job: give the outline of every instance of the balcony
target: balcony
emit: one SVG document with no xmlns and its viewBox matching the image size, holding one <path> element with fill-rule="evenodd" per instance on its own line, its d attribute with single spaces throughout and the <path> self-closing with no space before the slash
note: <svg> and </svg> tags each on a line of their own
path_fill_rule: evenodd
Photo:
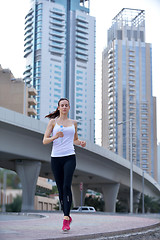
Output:
<svg viewBox="0 0 160 240">
<path fill-rule="evenodd" d="M 134 57 L 135 56 L 135 52 L 133 51 L 129 51 L 129 57 Z"/>
<path fill-rule="evenodd" d="M 24 73 L 23 72 L 24 75 L 30 73 L 30 72 L 32 68 L 29 64 L 27 67 L 26 65 L 26 69 Z"/>
<path fill-rule="evenodd" d="M 65 21 L 65 15 L 61 15 L 53 13 L 53 15 L 49 16 L 53 19 L 57 19 L 58 20 Z"/>
<path fill-rule="evenodd" d="M 28 116 L 35 115 L 33 116 L 37 115 L 37 113 L 35 109 L 33 108 L 28 108 L 27 112 Z"/>
<path fill-rule="evenodd" d="M 37 105 L 37 104 L 36 100 L 32 97 L 28 97 L 28 104 L 33 106 Z"/>
<path fill-rule="evenodd" d="M 135 87 L 135 82 L 133 81 L 129 81 L 129 86 Z"/>
<path fill-rule="evenodd" d="M 113 115 L 113 111 L 114 112 L 112 108 L 110 111 L 109 109 L 109 115 Z"/>
<path fill-rule="evenodd" d="M 135 65 L 136 64 L 132 61 L 130 61 L 129 64 L 130 67 L 134 67 Z"/>
<path fill-rule="evenodd" d="M 81 16 L 77 16 L 77 18 L 76 18 L 78 22 L 85 23 L 83 24 L 88 24 L 88 22 L 85 18 Z"/>
<path fill-rule="evenodd" d="M 30 48 L 26 49 L 25 50 L 24 58 L 26 58 L 32 51 L 32 49 Z"/>
<path fill-rule="evenodd" d="M 65 37 L 65 33 L 63 32 L 59 32 L 52 30 L 48 33 L 52 36 L 55 36 L 60 38 L 64 38 Z"/>
<path fill-rule="evenodd" d="M 113 110 L 113 104 L 111 105 L 109 105 L 108 110 Z"/>
<path fill-rule="evenodd" d="M 84 34 L 88 35 L 88 29 L 82 27 L 78 27 L 77 25 L 76 30 L 76 31 Z"/>
<path fill-rule="evenodd" d="M 110 69 L 109 67 L 108 73 L 109 73 L 113 72 L 114 68 L 112 66 Z"/>
<path fill-rule="evenodd" d="M 113 114 L 110 114 L 108 118 L 109 120 L 113 120 Z"/>
<path fill-rule="evenodd" d="M 23 80 L 29 79 L 31 77 L 32 73 L 30 72 L 25 72 Z"/>
<path fill-rule="evenodd" d="M 64 55 L 64 49 L 56 48 L 54 47 L 50 47 L 49 51 L 56 54 L 60 55 Z"/>
<path fill-rule="evenodd" d="M 77 21 L 77 27 L 80 27 L 85 29 L 88 30 L 88 24 Z"/>
<path fill-rule="evenodd" d="M 64 27 L 65 24 L 64 21 L 59 21 L 55 19 L 51 19 L 50 22 L 52 24 L 60 27 Z"/>
<path fill-rule="evenodd" d="M 112 82 L 108 84 L 108 88 L 115 86 L 114 85 L 114 83 Z"/>
<path fill-rule="evenodd" d="M 88 56 L 88 50 L 84 50 L 76 48 L 76 53 L 84 56 Z"/>
<path fill-rule="evenodd" d="M 115 89 L 113 88 L 115 87 L 111 87 L 108 89 L 108 93 L 113 93 Z"/>
<path fill-rule="evenodd" d="M 88 61 L 88 56 L 85 56 L 80 54 L 76 54 L 76 58 L 81 60 L 84 61 Z"/>
<path fill-rule="evenodd" d="M 50 10 L 51 13 L 61 16 L 64 16 L 65 14 L 65 12 L 62 12 L 62 10 L 56 8 L 52 8 L 54 9 Z"/>
<path fill-rule="evenodd" d="M 59 33 L 64 32 L 65 32 L 65 27 L 63 26 L 59 27 L 59 26 L 52 24 L 50 25 L 50 29 L 55 30 Z"/>
<path fill-rule="evenodd" d="M 64 44 L 62 43 L 52 42 L 51 41 L 49 45 L 54 48 L 54 47 L 60 49 L 64 49 Z"/>
<path fill-rule="evenodd" d="M 131 62 L 135 62 L 135 58 L 133 57 L 129 57 L 128 61 L 129 60 Z"/>
<path fill-rule="evenodd" d="M 88 51 L 88 48 L 86 44 L 79 44 L 81 43 L 78 44 L 77 42 L 76 47 L 76 48 L 80 48 L 85 50 Z"/>
<path fill-rule="evenodd" d="M 108 62 L 111 58 L 112 60 L 114 56 L 113 54 L 109 54 L 108 57 Z"/>
<path fill-rule="evenodd" d="M 33 31 L 32 30 L 30 31 L 26 31 L 24 35 L 25 35 L 25 40 L 30 38 L 31 39 L 32 39 Z"/>
<path fill-rule="evenodd" d="M 108 67 L 109 69 L 114 67 L 113 62 L 112 62 L 108 64 Z"/>
<path fill-rule="evenodd" d="M 24 45 L 25 49 L 30 48 L 33 46 L 32 41 L 32 39 L 29 39 L 31 40 L 26 41 Z"/>
<path fill-rule="evenodd" d="M 25 18 L 26 20 L 30 18 L 31 17 L 32 17 L 33 10 L 31 8 L 28 14 L 27 14 Z"/>
<path fill-rule="evenodd" d="M 28 88 L 28 93 L 33 96 L 36 96 L 37 94 L 37 92 L 35 88 Z"/>
<path fill-rule="evenodd" d="M 88 45 L 88 40 L 80 38 L 81 37 L 76 37 L 76 42 L 79 43 L 83 43 L 83 45 L 86 44 L 84 45 Z"/>
<path fill-rule="evenodd" d="M 108 95 L 109 99 L 111 97 L 113 97 L 113 92 L 109 93 Z"/>
<path fill-rule="evenodd" d="M 108 54 L 113 53 L 113 48 L 111 48 L 108 52 Z"/>
<path fill-rule="evenodd" d="M 80 37 L 84 39 L 88 40 L 88 34 L 81 33 L 76 31 L 76 37 Z"/>
<path fill-rule="evenodd" d="M 129 91 L 129 96 L 135 96 L 135 91 L 133 90 L 134 91 Z"/>
<path fill-rule="evenodd" d="M 61 37 L 51 36 L 49 37 L 50 41 L 54 41 L 58 43 L 64 43 L 65 42 L 64 38 L 60 36 Z"/>
</svg>

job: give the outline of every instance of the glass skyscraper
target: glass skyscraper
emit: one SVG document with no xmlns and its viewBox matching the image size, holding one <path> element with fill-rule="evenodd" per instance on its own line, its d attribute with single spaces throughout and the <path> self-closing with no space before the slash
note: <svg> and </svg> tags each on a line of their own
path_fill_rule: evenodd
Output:
<svg viewBox="0 0 160 240">
<path fill-rule="evenodd" d="M 106 147 L 116 153 L 127 159 L 130 159 L 130 133 L 129 124 L 131 118 L 132 120 L 132 158 L 135 164 L 147 172 L 157 180 L 157 144 L 156 121 L 156 98 L 152 96 L 152 48 L 151 44 L 145 42 L 145 10 L 123 8 L 113 19 L 112 25 L 108 32 L 108 41 L 107 48 L 103 51 L 102 76 L 102 146 Z M 119 122 L 123 122 L 123 124 L 118 125 Z"/>
<path fill-rule="evenodd" d="M 37 112 L 37 119 L 44 120 L 45 115 L 55 110 L 57 107 L 58 100 L 62 97 L 66 97 L 70 100 L 71 108 L 69 117 L 78 121 L 78 132 L 80 137 L 94 141 L 95 98 L 95 18 L 89 15 L 89 0 L 32 0 L 30 10 L 26 16 L 25 21 L 25 43 L 24 56 L 26 59 L 26 68 L 24 74 L 24 79 L 26 83 L 31 85 L 36 89 L 38 93 L 36 97 L 37 105 L 35 108 Z"/>
</svg>

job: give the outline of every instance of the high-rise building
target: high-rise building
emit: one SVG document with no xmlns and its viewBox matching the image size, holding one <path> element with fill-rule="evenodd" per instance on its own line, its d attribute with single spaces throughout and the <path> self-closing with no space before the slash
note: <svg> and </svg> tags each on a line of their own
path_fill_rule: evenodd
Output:
<svg viewBox="0 0 160 240">
<path fill-rule="evenodd" d="M 71 108 L 69 117 L 78 121 L 78 132 L 80 137 L 94 141 L 95 93 L 95 18 L 89 15 L 89 0 L 32 0 L 30 10 L 26 16 L 25 21 L 25 43 L 24 56 L 26 59 L 26 69 L 24 73 L 24 79 L 27 84 L 31 84 L 37 91 L 36 99 L 37 103 L 35 107 L 37 111 L 37 118 L 43 120 L 46 115 L 56 109 L 58 101 L 61 97 L 66 97 L 70 100 Z"/>
<path fill-rule="evenodd" d="M 36 111 L 33 107 L 37 104 L 35 99 L 34 99 L 37 93 L 35 89 L 32 87 L 26 86 L 22 78 L 15 78 L 10 69 L 5 69 L 0 66 L 0 106 L 9 109 L 26 115 L 32 117 L 36 116 Z"/>
<path fill-rule="evenodd" d="M 123 8 L 113 19 L 112 25 L 108 32 L 108 42 L 107 47 L 103 52 L 102 57 L 103 61 L 102 66 L 102 146 L 103 146 L 127 159 L 130 159 L 130 152 L 132 148 L 132 158 L 135 164 L 147 172 L 157 180 L 157 144 L 156 121 L 156 98 L 152 96 L 152 48 L 151 44 L 145 42 L 145 10 Z M 132 122 L 132 128 L 129 127 L 131 120 Z M 132 145 L 129 144 L 131 140 Z"/>
</svg>

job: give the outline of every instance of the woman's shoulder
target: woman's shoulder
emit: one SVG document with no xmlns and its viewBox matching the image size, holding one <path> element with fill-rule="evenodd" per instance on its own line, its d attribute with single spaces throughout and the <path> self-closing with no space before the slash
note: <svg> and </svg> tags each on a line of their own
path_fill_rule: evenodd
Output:
<svg viewBox="0 0 160 240">
<path fill-rule="evenodd" d="M 76 126 L 77 126 L 77 121 L 73 119 L 70 119 L 70 120 L 72 123 L 73 124 Z"/>
<path fill-rule="evenodd" d="M 56 119 L 50 119 L 49 124 L 53 126 L 54 127 L 56 123 Z"/>
</svg>

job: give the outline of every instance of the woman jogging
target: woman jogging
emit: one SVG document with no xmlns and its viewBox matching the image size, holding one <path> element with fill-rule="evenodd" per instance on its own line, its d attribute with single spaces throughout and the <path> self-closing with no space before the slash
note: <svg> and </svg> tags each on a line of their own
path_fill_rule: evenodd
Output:
<svg viewBox="0 0 160 240">
<path fill-rule="evenodd" d="M 80 145 L 85 148 L 86 142 L 78 139 L 77 128 L 77 122 L 68 118 L 68 114 L 70 107 L 69 100 L 65 98 L 61 98 L 58 102 L 58 106 L 56 111 L 46 116 L 50 119 L 43 139 L 43 144 L 48 144 L 53 142 L 53 145 L 51 155 L 51 167 L 54 175 L 58 190 L 59 194 L 59 198 L 60 202 L 64 215 L 62 230 L 66 231 L 70 230 L 70 224 L 72 220 L 70 216 L 70 210 L 72 202 L 72 195 L 71 188 L 72 178 L 76 165 L 76 159 L 75 152 L 73 144 Z M 52 132 L 52 137 L 51 135 Z"/>
</svg>

